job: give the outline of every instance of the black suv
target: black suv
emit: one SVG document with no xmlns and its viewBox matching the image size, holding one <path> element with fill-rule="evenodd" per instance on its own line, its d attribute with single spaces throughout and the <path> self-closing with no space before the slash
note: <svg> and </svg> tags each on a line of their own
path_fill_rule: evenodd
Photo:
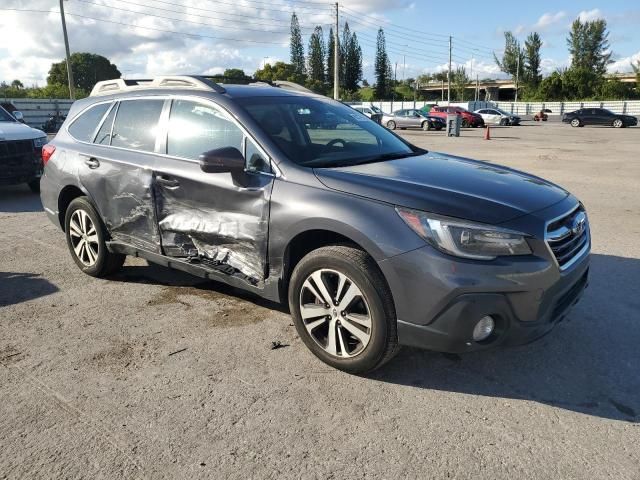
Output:
<svg viewBox="0 0 640 480">
<path fill-rule="evenodd" d="M 90 275 L 107 276 L 121 267 L 126 255 L 136 255 L 156 263 L 249 290 L 270 300 L 288 302 L 299 336 L 314 354 L 332 366 L 351 372 L 366 372 L 387 362 L 402 344 L 449 352 L 463 352 L 532 341 L 552 329 L 579 298 L 588 280 L 590 236 L 586 213 L 581 203 L 567 191 L 537 177 L 491 164 L 426 151 L 412 145 L 348 106 L 285 84 L 222 85 L 202 76 L 160 77 L 150 81 L 118 80 L 97 83 L 90 97 L 74 104 L 58 136 L 44 147 L 45 170 L 41 184 L 43 205 L 51 220 L 63 228 L 72 257 L 81 270 Z"/>
</svg>

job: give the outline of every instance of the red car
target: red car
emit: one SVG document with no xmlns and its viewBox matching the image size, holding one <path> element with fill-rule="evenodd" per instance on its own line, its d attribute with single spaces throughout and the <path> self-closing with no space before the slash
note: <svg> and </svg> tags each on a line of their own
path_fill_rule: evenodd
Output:
<svg viewBox="0 0 640 480">
<path fill-rule="evenodd" d="M 484 127 L 484 121 L 480 115 L 469 111 L 461 107 L 453 106 L 445 107 L 447 106 L 434 106 L 428 114 L 442 118 L 446 121 L 447 115 L 450 114 L 456 114 L 462 116 L 462 127 Z"/>
</svg>

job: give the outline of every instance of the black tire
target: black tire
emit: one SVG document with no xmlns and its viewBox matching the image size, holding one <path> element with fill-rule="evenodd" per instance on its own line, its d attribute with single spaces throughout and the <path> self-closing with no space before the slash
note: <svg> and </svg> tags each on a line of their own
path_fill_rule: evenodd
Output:
<svg viewBox="0 0 640 480">
<path fill-rule="evenodd" d="M 396 129 L 396 125 L 395 121 L 389 121 L 386 123 L 386 127 L 391 130 L 395 130 Z"/>
<path fill-rule="evenodd" d="M 40 193 L 40 178 L 38 178 L 31 181 L 27 184 L 30 189 L 33 193 Z"/>
<path fill-rule="evenodd" d="M 470 126 L 469 122 L 465 119 L 463 119 L 461 123 L 461 126 L 464 128 L 469 128 Z"/>
<path fill-rule="evenodd" d="M 425 131 L 430 131 L 432 129 L 431 126 L 430 122 L 426 121 L 422 123 L 422 129 Z"/>
<path fill-rule="evenodd" d="M 572 119 L 570 123 L 572 127 L 582 127 L 583 125 L 581 121 L 579 119 L 575 118 L 573 119 Z"/>
<path fill-rule="evenodd" d="M 354 374 L 362 374 L 375 370 L 394 357 L 399 350 L 397 335 L 397 321 L 391 293 L 381 273 L 372 258 L 360 249 L 343 245 L 334 245 L 320 248 L 309 253 L 296 265 L 289 283 L 288 299 L 291 313 L 298 334 L 307 347 L 321 360 L 332 367 Z M 318 345 L 306 328 L 300 312 L 300 297 L 304 282 L 311 274 L 320 269 L 331 269 L 342 273 L 352 279 L 362 293 L 368 304 L 371 318 L 371 337 L 368 344 L 359 354 L 350 358 L 341 358 L 330 354 Z"/>
<path fill-rule="evenodd" d="M 623 121 L 619 119 L 615 119 L 612 123 L 612 126 L 615 128 L 624 128 L 625 125 Z"/>
<path fill-rule="evenodd" d="M 105 242 L 107 238 L 107 232 L 103 222 L 96 210 L 87 197 L 82 196 L 75 199 L 68 206 L 65 216 L 65 235 L 67 240 L 67 244 L 72 257 L 79 268 L 85 273 L 94 277 L 104 277 L 114 273 L 120 269 L 124 263 L 126 257 L 125 255 L 109 252 Z M 95 263 L 89 266 L 83 263 L 75 252 L 70 232 L 70 224 L 73 213 L 81 209 L 87 214 L 96 230 L 98 251 Z"/>
<path fill-rule="evenodd" d="M 500 121 L 500 126 L 507 126 L 509 124 L 507 119 L 506 118 L 502 118 Z"/>
</svg>

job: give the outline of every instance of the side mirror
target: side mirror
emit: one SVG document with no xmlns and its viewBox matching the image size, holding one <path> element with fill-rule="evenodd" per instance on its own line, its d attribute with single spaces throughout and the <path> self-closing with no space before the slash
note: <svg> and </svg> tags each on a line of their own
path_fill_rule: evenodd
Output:
<svg viewBox="0 0 640 480">
<path fill-rule="evenodd" d="M 14 111 L 13 114 L 14 118 L 19 122 L 24 123 L 24 116 L 22 112 L 18 111 Z"/>
<path fill-rule="evenodd" d="M 206 173 L 235 173 L 244 171 L 245 165 L 245 159 L 242 153 L 235 147 L 226 147 L 208 151 L 200 155 L 199 159 L 201 170 Z"/>
</svg>

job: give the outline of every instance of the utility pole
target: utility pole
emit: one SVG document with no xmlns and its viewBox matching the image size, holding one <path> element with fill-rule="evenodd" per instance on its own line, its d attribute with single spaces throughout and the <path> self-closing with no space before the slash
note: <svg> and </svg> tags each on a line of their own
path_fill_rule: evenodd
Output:
<svg viewBox="0 0 640 480">
<path fill-rule="evenodd" d="M 518 95 L 519 79 L 520 59 L 520 52 L 518 52 L 517 61 L 516 77 L 515 94 L 515 101 L 517 104 L 518 100 Z"/>
<path fill-rule="evenodd" d="M 393 107 L 395 99 L 396 88 L 397 78 L 397 69 L 398 63 L 396 60 L 395 64 L 394 73 L 394 77 L 392 93 L 392 99 L 391 110 L 393 114 Z"/>
<path fill-rule="evenodd" d="M 452 38 L 453 37 L 449 36 L 449 62 L 447 78 L 447 102 L 448 107 L 450 104 L 450 100 L 451 96 L 450 97 L 451 89 L 451 79 L 452 57 Z"/>
<path fill-rule="evenodd" d="M 73 75 L 70 55 L 70 51 L 68 38 L 66 26 L 65 16 L 63 2 L 65 0 L 60 0 L 59 3 L 64 41 L 65 42 L 66 56 L 66 62 L 68 78 L 68 82 L 70 95 L 70 100 L 75 100 L 75 92 Z"/>
<path fill-rule="evenodd" d="M 479 101 L 479 76 L 477 73 L 476 84 L 476 101 Z"/>
<path fill-rule="evenodd" d="M 336 21 L 335 25 L 334 46 L 334 99 L 337 100 L 339 99 L 339 5 L 337 1 L 335 4 L 335 11 Z"/>
</svg>

